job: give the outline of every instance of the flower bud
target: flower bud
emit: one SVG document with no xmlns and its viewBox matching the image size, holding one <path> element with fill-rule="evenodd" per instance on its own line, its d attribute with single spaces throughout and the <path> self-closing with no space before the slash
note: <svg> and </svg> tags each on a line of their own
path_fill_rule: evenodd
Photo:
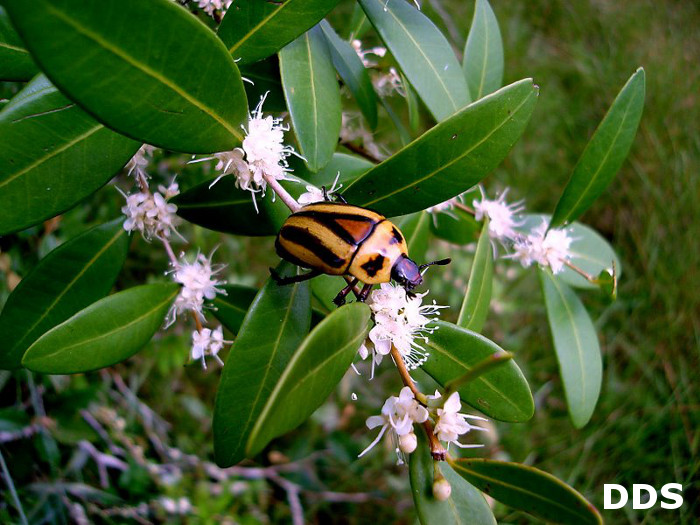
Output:
<svg viewBox="0 0 700 525">
<path fill-rule="evenodd" d="M 433 483 L 433 494 L 436 499 L 440 501 L 446 501 L 450 497 L 451 493 L 451 486 L 445 478 L 441 478 Z"/>
<path fill-rule="evenodd" d="M 409 433 L 399 437 L 399 446 L 400 450 L 406 454 L 411 454 L 416 450 L 417 446 L 417 438 L 414 432 Z"/>
</svg>

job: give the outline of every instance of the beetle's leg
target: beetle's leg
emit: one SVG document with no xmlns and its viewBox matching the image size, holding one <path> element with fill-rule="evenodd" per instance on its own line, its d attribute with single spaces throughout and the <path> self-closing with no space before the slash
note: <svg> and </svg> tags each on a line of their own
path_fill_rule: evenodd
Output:
<svg viewBox="0 0 700 525">
<path fill-rule="evenodd" d="M 277 284 L 281 286 L 302 282 L 313 278 L 323 273 L 317 270 L 312 270 L 308 273 L 294 276 L 286 277 L 280 276 L 278 272 L 274 268 L 269 268 L 270 273 L 272 278 Z"/>
<path fill-rule="evenodd" d="M 371 290 L 372 290 L 373 286 L 372 284 L 365 284 L 362 289 L 358 297 L 358 301 L 361 302 L 365 302 L 368 297 Z"/>
<path fill-rule="evenodd" d="M 323 197 L 325 202 L 331 202 L 331 200 L 329 196 L 325 186 L 322 186 L 321 188 Z"/>
<path fill-rule="evenodd" d="M 346 303 L 346 297 L 349 293 L 352 290 L 359 280 L 358 278 L 353 279 L 348 285 L 339 292 L 333 300 L 334 304 L 339 307 Z"/>
<path fill-rule="evenodd" d="M 337 195 L 336 196 L 336 202 L 338 202 L 338 201 L 344 204 L 347 204 L 347 200 L 341 195 L 339 194 Z"/>
</svg>

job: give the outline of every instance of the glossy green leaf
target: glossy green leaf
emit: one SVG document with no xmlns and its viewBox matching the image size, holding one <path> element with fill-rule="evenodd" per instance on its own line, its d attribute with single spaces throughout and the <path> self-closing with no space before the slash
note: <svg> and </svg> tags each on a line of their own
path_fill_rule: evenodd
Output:
<svg viewBox="0 0 700 525">
<path fill-rule="evenodd" d="M 401 231 L 405 239 L 408 249 L 408 253 L 411 258 L 419 264 L 425 262 L 426 253 L 428 249 L 431 215 L 424 211 L 408 215 L 400 218 L 394 221 Z"/>
<path fill-rule="evenodd" d="M 104 127 L 63 96 L 44 76 L 39 75 L 15 96 L 0 113 L 0 210 L 0 235 L 23 229 L 66 211 L 105 184 L 131 157 L 141 145 Z"/>
<path fill-rule="evenodd" d="M 104 298 L 92 304 L 41 336 L 27 351 L 22 360 L 22 365 L 33 371 L 50 374 L 66 374 L 81 373 L 110 366 L 131 357 L 149 341 L 162 324 L 171 304 L 179 292 L 179 286 L 174 283 L 160 283 L 134 287 Z"/>
<path fill-rule="evenodd" d="M 228 285 L 223 287 L 226 293 L 225 295 L 218 294 L 212 303 L 214 308 L 211 313 L 233 334 L 237 334 L 248 310 L 259 290 L 252 287 L 240 285 Z"/>
<path fill-rule="evenodd" d="M 317 187 L 326 186 L 329 190 L 338 176 L 338 183 L 346 184 L 374 167 L 373 163 L 361 157 L 345 153 L 335 152 L 330 162 L 317 172 L 311 172 L 307 170 L 300 170 L 295 168 L 294 173 Z"/>
<path fill-rule="evenodd" d="M 510 507 L 527 512 L 548 522 L 576 525 L 599 525 L 604 522 L 595 507 L 576 491 L 555 477 L 536 468 L 515 463 L 483 459 L 459 459 L 451 462 L 452 467 L 461 476 L 488 495 Z"/>
<path fill-rule="evenodd" d="M 466 80 L 449 43 L 432 21 L 413 6 L 404 1 L 388 2 L 384 0 L 359 0 L 360 4 L 387 47 L 395 58 L 404 74 L 437 121 L 445 120 L 468 104 L 471 100 Z"/>
<path fill-rule="evenodd" d="M 583 152 L 557 205 L 552 218 L 551 227 L 557 227 L 572 222 L 582 215 L 609 185 L 624 161 L 633 143 L 644 107 L 645 89 L 645 69 L 639 68 L 630 78 L 618 95 Z"/>
<path fill-rule="evenodd" d="M 126 258 L 128 247 L 128 237 L 119 220 L 96 227 L 66 242 L 51 252 L 38 263 L 27 276 L 23 278 L 8 299 L 0 316 L 0 339 L 3 343 L 0 352 L 0 368 L 11 369 L 19 367 L 26 349 L 44 333 L 94 302 L 108 294 Z"/>
<path fill-rule="evenodd" d="M 251 432 L 270 396 L 297 348 L 309 332 L 311 313 L 309 287 L 308 283 L 280 286 L 269 279 L 253 301 L 239 331 L 223 370 L 215 405 L 213 425 L 216 463 L 223 467 L 233 465 L 246 457 L 246 447 Z"/>
<path fill-rule="evenodd" d="M 424 432 L 417 430 L 418 448 L 409 457 L 409 473 L 412 493 L 417 515 L 422 525 L 496 525 L 496 521 L 491 510 L 482 493 L 458 474 L 445 462 L 440 462 L 438 467 L 444 477 L 451 485 L 451 494 L 447 501 L 439 501 L 434 498 L 432 491 L 434 475 L 434 464 Z"/>
<path fill-rule="evenodd" d="M 357 39 L 362 39 L 367 32 L 372 27 L 363 10 L 359 4 L 355 3 L 353 9 L 352 15 L 347 30 L 347 39 L 350 41 Z"/>
<path fill-rule="evenodd" d="M 314 328 L 297 350 L 276 384 L 251 432 L 247 447 L 247 455 L 252 456 L 258 453 L 273 439 L 295 428 L 306 420 L 323 403 L 336 387 L 349 368 L 369 330 L 370 310 L 368 306 L 362 303 L 352 303 L 339 308 L 329 315 Z"/>
<path fill-rule="evenodd" d="M 566 228 L 568 235 L 572 240 L 569 251 L 570 255 L 570 263 L 593 277 L 597 277 L 602 271 L 611 269 L 614 264 L 616 271 L 616 277 L 620 276 L 622 268 L 619 258 L 608 242 L 597 232 L 591 228 L 578 222 L 575 222 Z M 595 283 L 591 283 L 577 272 L 567 266 L 556 276 L 569 285 L 579 288 L 593 289 L 598 287 Z M 523 225 L 517 229 L 527 231 L 539 225 L 544 221 L 549 221 L 550 216 L 542 214 L 536 215 L 526 214 L 524 218 Z"/>
<path fill-rule="evenodd" d="M 602 382 L 602 359 L 598 339 L 592 320 L 578 296 L 563 282 L 546 270 L 540 270 L 540 274 L 548 318 L 570 415 L 575 426 L 580 429 L 590 420 L 599 396 Z"/>
<path fill-rule="evenodd" d="M 4 8 L 0 6 L 0 80 L 7 81 L 28 81 L 38 73 L 38 69 L 24 45 L 11 24 L 6 12 Z"/>
<path fill-rule="evenodd" d="M 338 308 L 333 302 L 333 300 L 341 289 L 345 287 L 347 283 L 342 276 L 321 275 L 311 280 L 311 291 L 316 304 L 323 312 L 330 313 L 334 311 Z"/>
<path fill-rule="evenodd" d="M 228 10 L 218 30 L 218 34 L 234 58 L 245 64 L 263 59 L 277 52 L 320 21 L 338 4 L 339 0 L 288 0 L 280 2 L 253 0 L 237 0 Z"/>
<path fill-rule="evenodd" d="M 488 0 L 476 0 L 475 11 L 464 52 L 463 67 L 470 91 L 475 100 L 495 91 L 500 88 L 502 84 L 504 65 L 503 44 L 497 20 Z"/>
<path fill-rule="evenodd" d="M 433 214 L 430 226 L 433 233 L 436 237 L 457 245 L 466 245 L 475 242 L 479 235 L 479 231 L 480 224 L 476 221 L 472 215 L 463 210 L 458 209 L 454 209 L 447 212 L 440 212 Z"/>
<path fill-rule="evenodd" d="M 491 300 L 493 277 L 493 249 L 488 230 L 488 221 L 486 219 L 477 246 L 471 269 L 466 293 L 459 314 L 457 325 L 475 332 L 480 332 L 484 326 Z"/>
<path fill-rule="evenodd" d="M 503 421 L 522 422 L 529 420 L 534 412 L 534 402 L 528 384 L 517 365 L 511 360 L 479 377 L 458 389 L 461 399 L 492 418 Z M 442 386 L 464 375 L 477 365 L 494 354 L 504 352 L 498 345 L 483 336 L 443 321 L 437 321 L 438 329 L 430 336 L 426 347 L 431 355 L 421 368 Z"/>
<path fill-rule="evenodd" d="M 237 66 L 221 41 L 202 22 L 171 0 L 105 0 L 87 3 L 81 0 L 6 0 L 5 6 L 18 32 L 40 67 L 61 91 L 106 125 L 137 140 L 175 151 L 202 153 L 230 150 L 243 139 L 241 126 L 248 114 L 245 92 Z"/>
<path fill-rule="evenodd" d="M 263 96 L 265 97 L 264 108 L 265 112 L 286 112 L 287 108 L 282 87 L 279 66 L 279 61 L 277 55 L 273 55 L 265 60 L 243 66 L 240 69 L 241 75 L 253 83 L 244 82 L 244 86 L 246 94 L 251 106 L 255 106 L 260 101 Z"/>
<path fill-rule="evenodd" d="M 503 159 L 522 134 L 534 108 L 537 97 L 537 89 L 529 78 L 510 85 L 470 105 L 448 119 L 440 123 L 395 154 L 349 184 L 343 193 L 349 202 L 374 209 L 388 216 L 395 216 L 418 211 L 443 202 L 468 190 L 492 171 Z M 391 2 L 396 5 L 402 2 Z"/>
<path fill-rule="evenodd" d="M 377 97 L 367 70 L 354 49 L 348 42 L 340 38 L 331 26 L 324 20 L 320 25 L 329 45 L 332 61 L 338 73 L 356 100 L 359 107 L 369 124 L 371 129 L 375 129 L 377 125 Z"/>
<path fill-rule="evenodd" d="M 339 88 L 328 45 L 320 27 L 314 27 L 281 50 L 279 54 L 282 83 L 295 133 L 299 144 L 300 152 L 311 171 L 317 171 L 330 161 L 336 148 L 341 126 L 342 111 Z"/>
</svg>

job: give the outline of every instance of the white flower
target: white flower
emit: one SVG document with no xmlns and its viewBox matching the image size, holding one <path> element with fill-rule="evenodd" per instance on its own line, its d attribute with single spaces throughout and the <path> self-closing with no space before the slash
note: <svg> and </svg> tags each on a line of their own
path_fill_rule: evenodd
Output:
<svg viewBox="0 0 700 525">
<path fill-rule="evenodd" d="M 514 239 L 517 235 L 515 228 L 521 225 L 522 221 L 516 219 L 515 215 L 525 209 L 520 201 L 508 205 L 505 200 L 508 190 L 503 191 L 495 200 L 487 200 L 481 187 L 482 197 L 480 200 L 476 199 L 473 202 L 475 213 L 475 220 L 480 221 L 485 217 L 489 217 L 489 234 L 492 239 L 497 240 L 501 242 Z"/>
<path fill-rule="evenodd" d="M 391 67 L 388 73 L 373 76 L 372 82 L 378 94 L 383 97 L 390 96 L 395 92 L 402 97 L 406 98 L 406 89 L 400 76 L 395 68 Z"/>
<path fill-rule="evenodd" d="M 137 176 L 146 177 L 145 170 L 151 159 L 155 147 L 147 144 L 143 144 L 133 157 L 128 162 L 125 166 L 129 175 L 135 172 Z"/>
<path fill-rule="evenodd" d="M 548 223 L 543 219 L 542 223 L 531 231 L 527 236 L 521 236 L 515 239 L 513 246 L 514 253 L 508 256 L 519 261 L 526 268 L 534 262 L 543 267 L 549 266 L 554 274 L 561 272 L 566 262 L 571 256 L 569 249 L 573 240 L 565 230 L 555 229 L 547 231 Z"/>
<path fill-rule="evenodd" d="M 439 315 L 440 308 L 447 308 L 446 306 L 430 305 L 422 305 L 423 297 L 427 294 L 407 294 L 405 289 L 401 286 L 390 283 L 382 283 L 379 289 L 373 291 L 367 303 L 374 314 L 374 326 L 369 332 L 369 339 L 359 350 L 360 356 L 369 354 L 370 348 L 373 353 L 373 366 L 381 361 L 382 357 L 391 353 L 391 345 L 395 346 L 410 371 L 417 368 L 425 362 L 428 357 L 428 352 L 415 339 L 420 339 L 424 341 L 428 340 L 426 334 L 432 334 L 435 329 L 426 327 L 433 319 L 426 316 Z"/>
<path fill-rule="evenodd" d="M 120 209 L 126 217 L 123 227 L 127 231 L 140 231 L 146 240 L 150 240 L 154 237 L 159 238 L 168 238 L 172 232 L 178 233 L 176 228 L 180 220 L 175 214 L 177 210 L 177 205 L 168 202 L 169 197 L 179 194 L 178 185 L 173 182 L 168 188 L 158 187 L 166 194 L 165 198 L 159 191 L 152 194 L 145 192 L 140 192 L 128 195 L 123 194 L 126 199 L 126 205 Z"/>
<path fill-rule="evenodd" d="M 198 254 L 194 262 L 190 263 L 184 262 L 178 263 L 173 272 L 173 280 L 182 285 L 181 291 L 170 310 L 166 319 L 166 326 L 170 326 L 175 320 L 178 314 L 188 311 L 192 311 L 201 318 L 205 299 L 210 300 L 214 299 L 217 293 L 225 295 L 225 290 L 219 287 L 226 282 L 215 278 L 216 274 L 222 270 L 224 265 L 211 265 L 211 254 L 209 259 L 202 254 Z"/>
<path fill-rule="evenodd" d="M 426 211 L 432 215 L 434 225 L 437 226 L 437 213 L 443 213 L 451 217 L 456 220 L 459 218 L 451 212 L 455 206 L 462 204 L 462 194 L 435 205 L 426 209 Z"/>
<path fill-rule="evenodd" d="M 378 46 L 364 50 L 362 48 L 362 42 L 357 39 L 353 39 L 351 44 L 356 53 L 359 57 L 366 68 L 371 68 L 377 65 L 376 61 L 370 59 L 367 55 L 374 55 L 380 58 L 385 57 L 387 50 L 385 47 Z"/>
<path fill-rule="evenodd" d="M 213 16 L 217 13 L 223 15 L 230 6 L 233 0 L 197 0 L 198 7 L 204 10 L 208 15 Z"/>
<path fill-rule="evenodd" d="M 401 437 L 413 434 L 413 423 L 424 423 L 428 418 L 428 412 L 426 408 L 419 404 L 410 388 L 405 385 L 400 392 L 399 396 L 390 396 L 385 402 L 381 411 L 381 415 L 368 417 L 366 424 L 369 429 L 373 429 L 380 426 L 382 427 L 376 439 L 357 457 L 361 457 L 374 447 L 381 439 L 387 429 L 391 428 L 391 434 L 394 439 L 398 438 L 400 442 Z M 403 440 L 409 445 L 412 440 L 411 437 Z"/>
<path fill-rule="evenodd" d="M 191 359 L 196 360 L 201 359 L 203 368 L 206 369 L 206 364 L 205 357 L 208 355 L 213 357 L 220 365 L 224 364 L 218 356 L 219 351 L 223 348 L 224 344 L 228 344 L 232 342 L 223 339 L 223 331 L 221 325 L 213 330 L 204 327 L 201 331 L 195 330 L 192 334 L 192 338 Z"/>
<path fill-rule="evenodd" d="M 301 195 L 297 200 L 299 204 L 304 205 L 318 202 L 322 202 L 326 200 L 322 189 L 320 189 L 313 185 L 306 185 L 306 192 Z M 330 189 L 326 191 L 326 195 L 330 198 L 334 193 L 342 188 L 342 184 L 337 185 L 340 174 L 339 171 Z"/>
<path fill-rule="evenodd" d="M 437 435 L 438 439 L 447 443 L 448 449 L 450 442 L 462 448 L 472 448 L 484 446 L 479 444 L 473 445 L 466 445 L 459 443 L 458 439 L 460 435 L 468 433 L 471 430 L 481 430 L 485 431 L 486 429 L 468 423 L 465 419 L 473 419 L 487 421 L 482 417 L 458 413 L 462 406 L 458 392 L 453 392 L 444 403 L 443 407 L 437 409 L 437 421 L 435 425 L 433 433 Z M 428 396 L 429 399 L 434 400 L 442 397 L 437 390 L 434 396 Z"/>
</svg>

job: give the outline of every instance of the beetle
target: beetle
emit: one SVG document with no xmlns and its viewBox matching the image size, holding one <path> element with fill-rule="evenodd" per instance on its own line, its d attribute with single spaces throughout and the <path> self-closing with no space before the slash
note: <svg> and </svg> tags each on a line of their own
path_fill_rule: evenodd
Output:
<svg viewBox="0 0 700 525">
<path fill-rule="evenodd" d="M 374 285 L 394 280 L 410 292 L 423 281 L 422 269 L 434 264 L 442 265 L 450 263 L 450 258 L 419 265 L 409 258 L 405 238 L 398 228 L 384 216 L 369 209 L 349 204 L 341 197 L 339 203 L 329 200 L 324 188 L 325 201 L 306 205 L 288 217 L 280 229 L 275 242 L 276 253 L 283 259 L 304 268 L 311 269 L 308 273 L 290 277 L 282 277 L 270 268 L 273 279 L 281 286 L 307 280 L 322 274 L 351 276 L 346 287 L 339 292 L 333 301 L 338 306 L 345 304 L 345 298 L 361 281 L 364 285 L 360 293 L 356 293 L 358 301 L 365 301 Z"/>
</svg>

